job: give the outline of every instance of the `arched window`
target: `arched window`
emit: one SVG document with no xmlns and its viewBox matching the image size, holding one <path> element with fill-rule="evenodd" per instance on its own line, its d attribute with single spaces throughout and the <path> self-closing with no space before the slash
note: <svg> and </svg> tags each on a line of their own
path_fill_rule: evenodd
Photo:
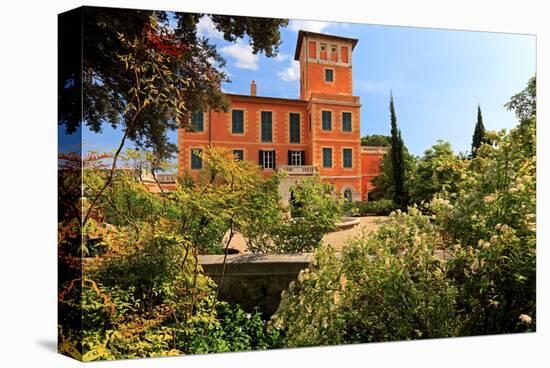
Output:
<svg viewBox="0 0 550 368">
<path fill-rule="evenodd" d="M 347 189 L 344 191 L 344 195 L 345 199 L 351 202 L 352 200 L 352 193 L 351 189 Z"/>
</svg>

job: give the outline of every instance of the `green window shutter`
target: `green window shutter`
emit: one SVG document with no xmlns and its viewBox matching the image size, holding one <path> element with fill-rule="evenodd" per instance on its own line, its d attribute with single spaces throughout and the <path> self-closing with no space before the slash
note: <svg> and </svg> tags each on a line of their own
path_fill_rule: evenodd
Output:
<svg viewBox="0 0 550 368">
<path fill-rule="evenodd" d="M 343 167 L 346 168 L 350 168 L 353 166 L 352 153 L 352 149 L 343 149 Z"/>
<path fill-rule="evenodd" d="M 296 113 L 290 113 L 289 116 L 289 133 L 290 143 L 300 143 L 300 114 Z"/>
<path fill-rule="evenodd" d="M 332 112 L 330 111 L 322 111 L 322 130 L 324 130 L 328 131 L 332 130 Z"/>
<path fill-rule="evenodd" d="M 262 168 L 263 166 L 263 151 L 261 150 L 257 151 L 260 153 L 258 153 L 259 157 L 259 164 Z"/>
<path fill-rule="evenodd" d="M 272 112 L 265 111 L 261 111 L 261 138 L 262 142 L 272 142 Z"/>
<path fill-rule="evenodd" d="M 240 134 L 244 133 L 244 111 L 242 110 L 232 110 L 232 133 L 236 134 Z"/>
<path fill-rule="evenodd" d="M 301 153 L 301 161 L 302 165 L 306 165 L 305 156 L 305 151 L 302 150 Z"/>
<path fill-rule="evenodd" d="M 191 123 L 192 129 L 196 132 L 200 132 L 204 131 L 204 119 L 203 110 L 199 108 L 192 113 L 191 118 Z"/>
<path fill-rule="evenodd" d="M 332 149 L 330 148 L 324 148 L 322 149 L 323 157 L 323 167 L 327 168 L 331 168 L 332 166 Z"/>
<path fill-rule="evenodd" d="M 349 112 L 343 112 L 342 115 L 342 130 L 346 132 L 351 132 L 352 130 L 352 114 Z"/>
<path fill-rule="evenodd" d="M 292 165 L 292 152 L 293 152 L 292 150 L 288 150 L 288 165 Z"/>
<path fill-rule="evenodd" d="M 202 155 L 202 149 L 191 149 L 191 169 L 202 169 L 202 158 L 201 153 Z"/>
</svg>

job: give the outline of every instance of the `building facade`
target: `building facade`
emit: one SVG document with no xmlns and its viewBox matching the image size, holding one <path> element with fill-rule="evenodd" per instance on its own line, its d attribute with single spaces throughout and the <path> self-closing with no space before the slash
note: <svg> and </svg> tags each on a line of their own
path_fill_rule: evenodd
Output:
<svg viewBox="0 0 550 368">
<path fill-rule="evenodd" d="M 210 110 L 192 112 L 191 129 L 180 129 L 178 133 L 179 153 L 178 166 L 180 175 L 187 171 L 194 177 L 203 166 L 199 153 L 211 146 L 222 147 L 232 150 L 236 158 L 256 162 L 262 167 L 265 177 L 282 170 L 296 180 L 316 173 L 334 185 L 335 192 L 351 200 L 368 200 L 368 193 L 372 188 L 371 179 L 379 174 L 379 164 L 384 152 L 382 148 L 360 147 L 360 97 L 353 95 L 352 52 L 358 41 L 354 39 L 331 35 L 299 31 L 294 59 L 300 62 L 300 98 L 296 99 L 258 96 L 256 83 L 252 81 L 249 95 L 226 94 L 230 101 L 230 108 L 227 112 Z"/>
</svg>

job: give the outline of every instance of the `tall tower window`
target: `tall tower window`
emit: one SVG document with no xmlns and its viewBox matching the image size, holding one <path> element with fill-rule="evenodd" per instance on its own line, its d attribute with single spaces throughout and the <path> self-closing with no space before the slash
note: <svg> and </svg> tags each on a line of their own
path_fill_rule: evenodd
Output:
<svg viewBox="0 0 550 368">
<path fill-rule="evenodd" d="M 325 68 L 325 81 L 328 82 L 333 82 L 334 80 L 334 70 L 332 69 L 327 68 L 326 70 Z"/>
<path fill-rule="evenodd" d="M 300 143 L 300 114 L 296 113 L 290 113 L 289 116 L 289 137 L 290 143 Z"/>
<path fill-rule="evenodd" d="M 344 149 L 343 150 L 343 167 L 346 168 L 352 168 L 352 149 L 346 148 Z"/>
<path fill-rule="evenodd" d="M 232 133 L 235 134 L 243 134 L 244 132 L 244 111 L 242 110 L 232 110 Z"/>
<path fill-rule="evenodd" d="M 198 169 L 202 169 L 202 149 L 198 149 L 194 148 L 196 149 L 191 149 L 191 169 L 198 170 Z"/>
<path fill-rule="evenodd" d="M 264 142 L 272 142 L 272 112 L 268 111 L 262 111 L 261 114 L 261 141 Z"/>
<path fill-rule="evenodd" d="M 324 148 L 322 149 L 323 163 L 323 167 L 326 168 L 331 168 L 332 166 L 332 148 Z"/>
<path fill-rule="evenodd" d="M 203 109 L 199 108 L 192 113 L 191 118 L 191 126 L 194 132 L 203 132 L 204 128 L 203 113 Z"/>
<path fill-rule="evenodd" d="M 320 46 L 320 59 L 323 60 L 327 60 L 327 44 L 325 43 L 321 43 Z"/>
<path fill-rule="evenodd" d="M 322 130 L 328 131 L 332 130 L 332 112 L 330 111 L 322 111 Z"/>
<path fill-rule="evenodd" d="M 343 112 L 342 115 L 342 131 L 347 132 L 351 132 L 352 130 L 352 114 L 349 112 Z"/>
</svg>

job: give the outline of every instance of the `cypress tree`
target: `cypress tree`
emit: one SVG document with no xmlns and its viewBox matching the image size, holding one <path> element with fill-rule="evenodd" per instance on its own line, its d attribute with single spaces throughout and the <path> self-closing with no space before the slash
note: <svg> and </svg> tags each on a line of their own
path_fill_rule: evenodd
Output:
<svg viewBox="0 0 550 368">
<path fill-rule="evenodd" d="M 481 110 L 479 105 L 478 104 L 477 120 L 472 140 L 471 156 L 474 157 L 476 156 L 477 152 L 476 152 L 484 141 L 485 140 L 484 135 L 485 137 L 485 128 L 483 122 Z"/>
<path fill-rule="evenodd" d="M 401 132 L 398 128 L 393 99 L 393 95 L 391 92 L 390 97 L 391 132 L 391 152 L 393 179 L 395 188 L 394 195 L 394 201 L 400 208 L 405 208 L 408 202 L 408 196 L 405 190 L 405 173 L 404 150 L 404 144 L 401 136 Z"/>
</svg>

